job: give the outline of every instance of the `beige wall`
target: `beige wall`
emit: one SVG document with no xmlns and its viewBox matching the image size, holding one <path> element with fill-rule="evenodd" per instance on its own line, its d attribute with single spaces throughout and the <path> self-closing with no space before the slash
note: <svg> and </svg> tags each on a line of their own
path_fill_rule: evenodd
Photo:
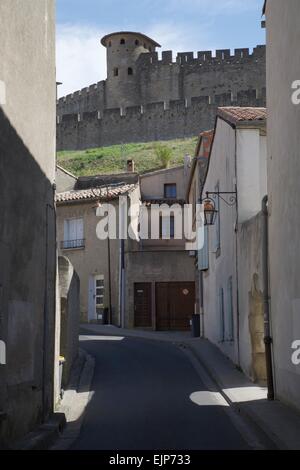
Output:
<svg viewBox="0 0 300 470">
<path fill-rule="evenodd" d="M 133 329 L 134 323 L 134 284 L 141 282 L 148 282 L 152 284 L 152 326 L 155 330 L 155 284 L 161 282 L 194 282 L 194 258 L 190 257 L 188 252 L 183 251 L 179 252 L 162 251 L 156 252 L 138 251 L 126 252 L 126 326 Z"/>
<path fill-rule="evenodd" d="M 184 175 L 184 167 L 178 167 L 176 168 L 172 168 L 168 170 L 159 170 L 152 173 L 147 174 L 140 176 L 141 190 L 142 196 L 145 198 L 164 198 L 164 184 L 169 184 L 176 183 L 177 187 L 177 199 L 185 199 L 186 181 Z"/>
<path fill-rule="evenodd" d="M 300 257 L 299 242 L 300 206 L 299 187 L 300 165 L 300 105 L 292 104 L 292 83 L 296 80 L 300 80 L 300 58 L 299 54 L 300 34 L 299 20 L 300 14 L 300 0 L 290 0 L 286 3 L 279 0 L 267 1 L 266 23 L 267 27 L 267 95 L 268 117 L 268 181 L 270 218 L 269 223 L 269 247 L 270 259 L 271 315 L 273 342 L 275 382 L 277 397 L 300 408 L 300 366 L 292 363 L 291 357 L 293 352 L 291 348 L 293 342 L 300 339 Z"/>
<path fill-rule="evenodd" d="M 81 321 L 88 321 L 89 295 L 91 279 L 96 275 L 104 275 L 105 285 L 105 296 L 104 303 L 107 308 L 109 304 L 108 246 L 107 240 L 98 240 L 96 233 L 96 228 L 100 219 L 96 216 L 95 201 L 76 204 L 58 205 L 57 210 L 57 219 L 59 250 L 60 254 L 69 258 L 79 276 L 81 285 L 80 302 Z M 83 218 L 84 228 L 85 247 L 81 249 L 67 250 L 61 249 L 60 244 L 64 239 L 64 220 L 73 218 Z M 113 316 L 114 321 L 118 323 L 118 303 L 119 299 L 118 295 L 119 271 L 119 240 L 110 240 L 110 247 L 111 269 L 111 285 Z M 117 202 L 114 202 L 114 206 L 117 207 Z"/>
</svg>

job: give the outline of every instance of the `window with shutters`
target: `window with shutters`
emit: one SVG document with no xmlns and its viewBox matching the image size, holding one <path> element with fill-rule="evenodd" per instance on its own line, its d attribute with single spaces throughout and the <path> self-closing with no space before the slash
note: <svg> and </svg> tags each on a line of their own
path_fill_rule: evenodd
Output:
<svg viewBox="0 0 300 470">
<path fill-rule="evenodd" d="M 198 267 L 200 271 L 205 271 L 209 269 L 209 245 L 208 230 L 208 226 L 204 226 L 204 240 L 202 249 L 198 251 Z"/>
<path fill-rule="evenodd" d="M 66 219 L 64 222 L 64 239 L 62 243 L 62 249 L 73 249 L 84 248 L 85 245 L 83 219 L 81 218 L 75 218 L 71 219 Z"/>
<path fill-rule="evenodd" d="M 175 219 L 174 215 L 170 215 L 172 216 L 160 216 L 160 238 L 164 240 L 169 239 L 174 239 L 175 237 Z"/>
</svg>

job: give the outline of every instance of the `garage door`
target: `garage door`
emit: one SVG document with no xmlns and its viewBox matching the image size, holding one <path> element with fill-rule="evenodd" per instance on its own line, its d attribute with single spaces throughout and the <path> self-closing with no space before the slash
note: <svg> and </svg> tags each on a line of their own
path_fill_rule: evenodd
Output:
<svg viewBox="0 0 300 470">
<path fill-rule="evenodd" d="M 156 283 L 156 328 L 159 330 L 169 330 L 178 331 L 190 329 L 190 320 L 194 312 L 195 298 L 195 284 L 188 282 L 181 282 L 177 283 Z"/>
<path fill-rule="evenodd" d="M 136 283 L 134 286 L 134 303 L 135 307 L 134 324 L 135 327 L 146 328 L 152 326 L 152 302 L 151 287 L 151 283 Z"/>
</svg>

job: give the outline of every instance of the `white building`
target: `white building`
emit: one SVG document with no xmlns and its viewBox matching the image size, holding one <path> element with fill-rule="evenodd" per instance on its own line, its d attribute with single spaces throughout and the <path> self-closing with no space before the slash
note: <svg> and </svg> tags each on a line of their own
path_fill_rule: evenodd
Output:
<svg viewBox="0 0 300 470">
<path fill-rule="evenodd" d="M 202 199 L 206 199 L 206 192 L 214 203 L 217 212 L 214 226 L 206 226 L 206 244 L 200 253 L 198 265 L 203 275 L 204 335 L 217 346 L 253 380 L 264 381 L 266 377 L 264 348 L 261 243 L 261 221 L 260 214 L 263 197 L 267 194 L 266 163 L 266 108 L 241 108 L 228 107 L 219 108 L 215 128 L 214 138 L 211 147 L 202 195 Z"/>
<path fill-rule="evenodd" d="M 269 199 L 269 247 L 270 273 L 270 306 L 273 346 L 275 396 L 280 399 L 300 409 L 300 366 L 299 362 L 300 338 L 300 261 L 299 236 L 300 210 L 299 182 L 300 176 L 300 102 L 299 98 L 300 62 L 299 48 L 300 40 L 300 0 L 290 0 L 286 3 L 279 0 L 267 0 L 266 6 L 267 48 L 267 84 L 268 120 L 268 177 Z"/>
</svg>

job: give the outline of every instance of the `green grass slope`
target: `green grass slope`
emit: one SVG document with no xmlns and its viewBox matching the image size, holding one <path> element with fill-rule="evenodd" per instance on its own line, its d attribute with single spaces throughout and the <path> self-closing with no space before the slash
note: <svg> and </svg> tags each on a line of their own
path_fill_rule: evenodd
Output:
<svg viewBox="0 0 300 470">
<path fill-rule="evenodd" d="M 143 143 L 132 144 L 116 145 L 108 147 L 97 148 L 79 151 L 64 151 L 58 152 L 58 157 L 57 161 L 59 165 L 77 176 L 87 176 L 99 174 L 106 174 L 123 172 L 126 168 L 126 163 L 129 158 L 135 160 L 135 168 L 137 172 L 144 172 L 162 167 L 162 165 L 155 153 L 155 149 L 158 144 L 171 148 L 172 152 L 171 167 L 183 164 L 185 154 L 190 154 L 193 156 L 196 148 L 197 138 L 194 138 L 173 140 L 171 141 Z"/>
</svg>

